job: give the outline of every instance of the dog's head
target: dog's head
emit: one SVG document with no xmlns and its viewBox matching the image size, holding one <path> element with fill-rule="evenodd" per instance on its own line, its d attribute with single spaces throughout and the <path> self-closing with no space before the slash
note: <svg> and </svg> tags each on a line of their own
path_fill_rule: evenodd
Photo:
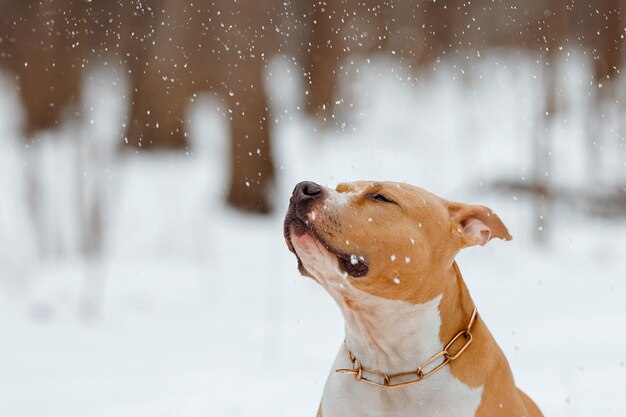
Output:
<svg viewBox="0 0 626 417">
<path fill-rule="evenodd" d="M 348 285 L 376 296 L 391 299 L 429 300 L 441 293 L 444 283 L 435 282 L 445 269 L 451 267 L 459 250 L 471 245 L 483 245 L 493 238 L 511 239 L 509 232 L 497 215 L 486 207 L 460 204 L 447 201 L 419 188 L 405 184 L 388 182 L 359 182 L 339 184 L 334 191 L 311 182 L 302 182 L 295 187 L 284 223 L 284 234 L 289 249 L 297 256 L 299 272 L 316 280 L 326 287 L 341 288 Z"/>
</svg>

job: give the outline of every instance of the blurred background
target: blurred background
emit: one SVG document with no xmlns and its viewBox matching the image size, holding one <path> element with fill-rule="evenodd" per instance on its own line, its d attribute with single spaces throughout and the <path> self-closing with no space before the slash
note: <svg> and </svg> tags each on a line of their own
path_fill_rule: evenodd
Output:
<svg viewBox="0 0 626 417">
<path fill-rule="evenodd" d="M 482 315 L 509 358 L 519 386 L 534 398 L 547 416 L 626 416 L 626 159 L 625 0 L 534 1 L 374 0 L 0 0 L 0 416 L 314 416 L 326 376 L 343 337 L 342 318 L 330 298 L 310 280 L 300 277 L 282 238 L 282 220 L 293 185 L 305 178 L 333 187 L 339 182 L 361 179 L 403 181 L 418 185 L 448 199 L 487 205 L 499 213 L 515 239 L 466 250 L 458 261 Z"/>
</svg>

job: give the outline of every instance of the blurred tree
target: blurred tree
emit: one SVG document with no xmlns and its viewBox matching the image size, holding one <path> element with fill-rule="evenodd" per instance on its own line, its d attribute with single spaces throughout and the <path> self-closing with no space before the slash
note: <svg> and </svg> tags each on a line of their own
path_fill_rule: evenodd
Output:
<svg viewBox="0 0 626 417">
<path fill-rule="evenodd" d="M 190 57 L 185 55 L 188 36 L 188 21 L 182 2 L 153 0 L 147 4 L 137 3 L 130 23 L 133 31 L 127 41 L 128 49 L 126 54 L 130 77 L 131 99 L 130 123 L 125 139 L 130 146 L 145 149 L 185 149 L 188 145 L 184 125 L 186 105 L 190 96 L 190 75 L 187 71 L 187 62 Z"/>
<path fill-rule="evenodd" d="M 82 60 L 85 50 L 85 39 L 82 32 L 79 10 L 75 9 L 71 0 L 51 2 L 0 0 L 0 65 L 12 72 L 25 109 L 25 135 L 30 139 L 35 131 L 57 126 L 67 111 L 67 106 L 75 106 L 80 95 Z M 75 115 L 78 109 L 74 108 L 70 115 Z"/>
<path fill-rule="evenodd" d="M 118 31 L 129 38 L 121 40 L 126 52 L 122 53 L 130 72 L 131 108 L 126 141 L 131 146 L 144 149 L 171 149 L 188 147 L 184 120 L 186 108 L 192 97 L 204 91 L 212 91 L 220 97 L 227 106 L 230 126 L 231 150 L 230 184 L 227 200 L 233 206 L 243 210 L 265 213 L 270 211 L 269 194 L 275 177 L 270 142 L 268 103 L 265 88 L 265 63 L 268 56 L 278 53 L 281 17 L 275 9 L 276 0 L 267 0 L 259 2 L 201 1 L 180 0 L 176 1 L 152 0 L 148 2 L 132 2 L 132 18 L 126 25 L 132 28 L 131 32 Z M 124 15 L 126 11 L 113 14 Z"/>
<path fill-rule="evenodd" d="M 61 0 L 54 2 L 0 0 L 0 66 L 11 71 L 24 108 L 23 130 L 26 140 L 33 142 L 38 141 L 38 133 L 44 130 L 57 127 L 62 121 L 73 119 L 80 115 L 79 100 L 82 80 L 81 75 L 86 48 L 86 41 L 80 11 L 72 0 Z M 47 228 L 46 215 L 43 209 L 38 157 L 31 152 L 26 171 L 25 169 L 29 204 L 36 230 L 42 235 Z M 42 254 L 61 251 L 50 237 L 39 236 L 39 249 Z M 36 143 L 31 143 L 31 148 L 35 147 Z"/>
</svg>

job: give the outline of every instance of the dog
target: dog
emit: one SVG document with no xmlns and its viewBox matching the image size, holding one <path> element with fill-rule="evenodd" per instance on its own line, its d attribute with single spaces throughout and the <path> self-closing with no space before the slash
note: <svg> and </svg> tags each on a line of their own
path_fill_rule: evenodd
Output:
<svg viewBox="0 0 626 417">
<path fill-rule="evenodd" d="M 510 240 L 511 236 L 500 218 L 487 207 L 450 202 L 412 185 L 388 182 L 359 182 L 339 184 L 335 190 L 310 182 L 301 182 L 294 189 L 284 223 L 286 246 L 296 255 L 299 271 L 319 283 L 337 303 L 345 319 L 345 338 L 326 383 L 317 416 L 332 417 L 446 417 L 493 416 L 542 417 L 540 410 L 530 398 L 516 387 L 511 370 L 503 353 L 478 314 L 455 261 L 456 254 L 465 247 L 485 244 L 493 238 Z"/>
</svg>

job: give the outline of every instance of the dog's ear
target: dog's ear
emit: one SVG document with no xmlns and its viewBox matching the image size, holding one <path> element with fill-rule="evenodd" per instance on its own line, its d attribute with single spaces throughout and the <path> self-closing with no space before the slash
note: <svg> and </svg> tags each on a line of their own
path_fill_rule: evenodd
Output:
<svg viewBox="0 0 626 417">
<path fill-rule="evenodd" d="M 493 238 L 498 238 L 511 241 L 512 237 L 504 224 L 501 220 L 492 210 L 487 207 L 478 205 L 466 205 L 458 203 L 447 202 L 453 228 L 459 233 L 462 247 L 478 245 L 484 245 Z"/>
</svg>

